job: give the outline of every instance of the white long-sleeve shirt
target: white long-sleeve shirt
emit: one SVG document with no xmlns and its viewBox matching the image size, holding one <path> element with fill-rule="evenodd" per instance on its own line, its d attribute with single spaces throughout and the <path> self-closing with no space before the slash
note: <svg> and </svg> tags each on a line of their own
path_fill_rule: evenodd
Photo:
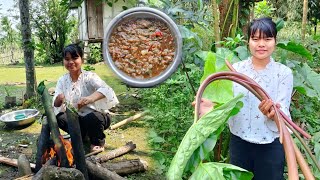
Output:
<svg viewBox="0 0 320 180">
<path fill-rule="evenodd" d="M 279 133 L 275 122 L 262 114 L 258 107 L 260 101 L 248 90 L 237 83 L 233 83 L 234 96 L 240 93 L 245 94 L 242 99 L 244 106 L 236 116 L 230 118 L 229 125 L 231 133 L 249 142 L 259 144 L 265 144 L 273 142 L 275 138 L 279 137 Z M 251 58 L 250 59 L 238 62 L 233 65 L 237 72 L 247 75 L 259 84 L 269 95 L 273 101 L 273 102 L 281 104 L 281 109 L 286 115 L 290 117 L 289 107 L 290 107 L 291 98 L 293 87 L 293 77 L 291 69 L 280 63 L 276 62 L 271 58 L 271 60 L 263 70 L 254 70 Z"/>
<path fill-rule="evenodd" d="M 90 95 L 97 91 L 103 94 L 106 97 L 84 107 L 82 107 L 78 112 L 79 115 L 84 116 L 95 110 L 104 113 L 108 112 L 108 110 L 119 103 L 119 102 L 112 88 L 107 85 L 96 73 L 88 71 L 82 70 L 82 72 L 76 82 L 73 82 L 69 73 L 64 74 L 58 81 L 55 89 L 55 93 L 53 99 L 53 103 L 57 96 L 62 93 L 65 97 L 66 102 L 70 103 L 76 108 L 78 107 L 77 103 L 78 103 L 81 97 L 91 96 Z M 56 115 L 60 112 L 66 111 L 64 103 L 61 107 L 54 107 L 54 112 Z"/>
</svg>

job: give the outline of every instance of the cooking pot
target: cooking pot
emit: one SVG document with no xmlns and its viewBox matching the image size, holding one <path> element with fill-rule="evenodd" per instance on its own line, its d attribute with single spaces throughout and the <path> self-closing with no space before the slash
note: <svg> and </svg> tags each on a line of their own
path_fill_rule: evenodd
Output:
<svg viewBox="0 0 320 180">
<path fill-rule="evenodd" d="M 107 65 L 114 71 L 116 75 L 128 85 L 132 87 L 151 87 L 156 85 L 162 82 L 168 78 L 175 71 L 179 65 L 181 61 L 182 47 L 182 40 L 180 32 L 177 26 L 171 18 L 167 15 L 159 10 L 153 8 L 145 7 L 135 7 L 122 12 L 112 19 L 108 25 L 106 31 L 103 43 L 103 55 Z M 112 32 L 121 23 L 130 19 L 137 19 L 137 18 L 141 19 L 146 18 L 150 18 L 158 20 L 165 23 L 170 30 L 172 36 L 174 40 L 175 51 L 173 60 L 169 66 L 165 69 L 158 75 L 154 77 L 150 78 L 141 79 L 132 77 L 128 75 L 118 68 L 115 64 L 109 52 L 108 46 Z"/>
<path fill-rule="evenodd" d="M 36 118 L 35 118 L 39 113 L 40 112 L 36 109 L 22 109 L 24 110 L 19 110 L 10 112 L 5 114 L 0 117 L 0 121 L 4 122 L 7 126 L 12 127 L 16 127 L 25 126 L 31 124 L 35 121 Z"/>
</svg>

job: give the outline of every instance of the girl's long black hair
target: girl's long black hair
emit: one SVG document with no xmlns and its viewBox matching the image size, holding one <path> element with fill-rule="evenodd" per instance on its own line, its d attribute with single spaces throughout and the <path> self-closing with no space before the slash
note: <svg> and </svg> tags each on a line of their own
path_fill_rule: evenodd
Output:
<svg viewBox="0 0 320 180">
<path fill-rule="evenodd" d="M 276 41 L 277 33 L 276 24 L 273 22 L 271 18 L 267 17 L 263 17 L 263 18 L 256 19 L 254 20 L 250 23 L 250 27 L 248 30 L 248 36 L 249 38 L 254 36 L 257 31 L 259 32 L 259 36 L 258 38 L 274 37 Z"/>
<path fill-rule="evenodd" d="M 70 54 L 72 58 L 73 59 L 74 59 L 80 56 L 82 59 L 83 57 L 83 51 L 81 47 L 77 44 L 70 44 L 66 46 L 63 50 L 62 54 L 63 58 L 65 58 L 67 54 L 67 53 L 71 53 Z"/>
</svg>

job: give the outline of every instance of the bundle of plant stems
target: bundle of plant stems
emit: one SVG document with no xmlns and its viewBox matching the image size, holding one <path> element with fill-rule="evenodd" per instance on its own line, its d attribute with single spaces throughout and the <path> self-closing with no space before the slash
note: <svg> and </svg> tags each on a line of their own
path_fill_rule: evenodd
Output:
<svg viewBox="0 0 320 180">
<path fill-rule="evenodd" d="M 278 128 L 280 137 L 279 136 L 280 143 L 282 143 L 284 148 L 288 169 L 288 174 L 289 180 L 299 180 L 297 161 L 299 165 L 302 172 L 307 180 L 313 180 L 315 179 L 309 167 L 300 151 L 297 147 L 292 138 L 288 130 L 288 127 L 299 140 L 302 144 L 312 159 L 319 170 L 320 170 L 320 167 L 317 161 L 304 141 L 297 132 L 298 131 L 306 138 L 312 138 L 309 134 L 305 132 L 298 126 L 292 122 L 288 116 L 283 113 L 280 109 L 273 104 L 272 109 L 276 111 L 274 120 Z M 243 74 L 237 72 L 226 59 L 226 64 L 231 71 L 227 72 L 221 72 L 215 73 L 207 77 L 200 86 L 196 96 L 195 115 L 195 120 L 199 120 L 199 115 L 200 101 L 203 93 L 206 87 L 212 82 L 218 80 L 230 80 L 235 82 L 243 86 L 256 96 L 260 101 L 265 100 L 271 99 L 270 97 L 262 87 L 249 77 Z"/>
</svg>

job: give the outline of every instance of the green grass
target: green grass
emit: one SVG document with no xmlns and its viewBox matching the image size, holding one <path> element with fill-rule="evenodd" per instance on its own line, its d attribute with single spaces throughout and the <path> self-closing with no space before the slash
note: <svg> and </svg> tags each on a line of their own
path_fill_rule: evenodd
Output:
<svg viewBox="0 0 320 180">
<path fill-rule="evenodd" d="M 4 102 L 4 98 L 7 94 L 4 88 L 5 86 L 8 90 L 10 95 L 17 97 L 17 102 L 21 104 L 23 94 L 25 93 L 25 86 L 26 78 L 25 69 L 24 65 L 1 65 L 0 68 L 0 110 Z M 38 83 L 44 80 L 47 80 L 46 85 L 49 88 L 55 86 L 57 81 L 61 76 L 68 71 L 60 64 L 56 64 L 52 65 L 36 66 L 35 69 L 36 75 L 36 79 Z M 120 79 L 115 76 L 110 68 L 104 64 L 99 64 L 95 65 L 90 65 L 96 69 L 92 72 L 96 72 L 109 86 L 113 88 L 117 95 L 127 90 L 126 86 L 122 83 Z M 87 65 L 84 63 L 83 67 Z"/>
</svg>

